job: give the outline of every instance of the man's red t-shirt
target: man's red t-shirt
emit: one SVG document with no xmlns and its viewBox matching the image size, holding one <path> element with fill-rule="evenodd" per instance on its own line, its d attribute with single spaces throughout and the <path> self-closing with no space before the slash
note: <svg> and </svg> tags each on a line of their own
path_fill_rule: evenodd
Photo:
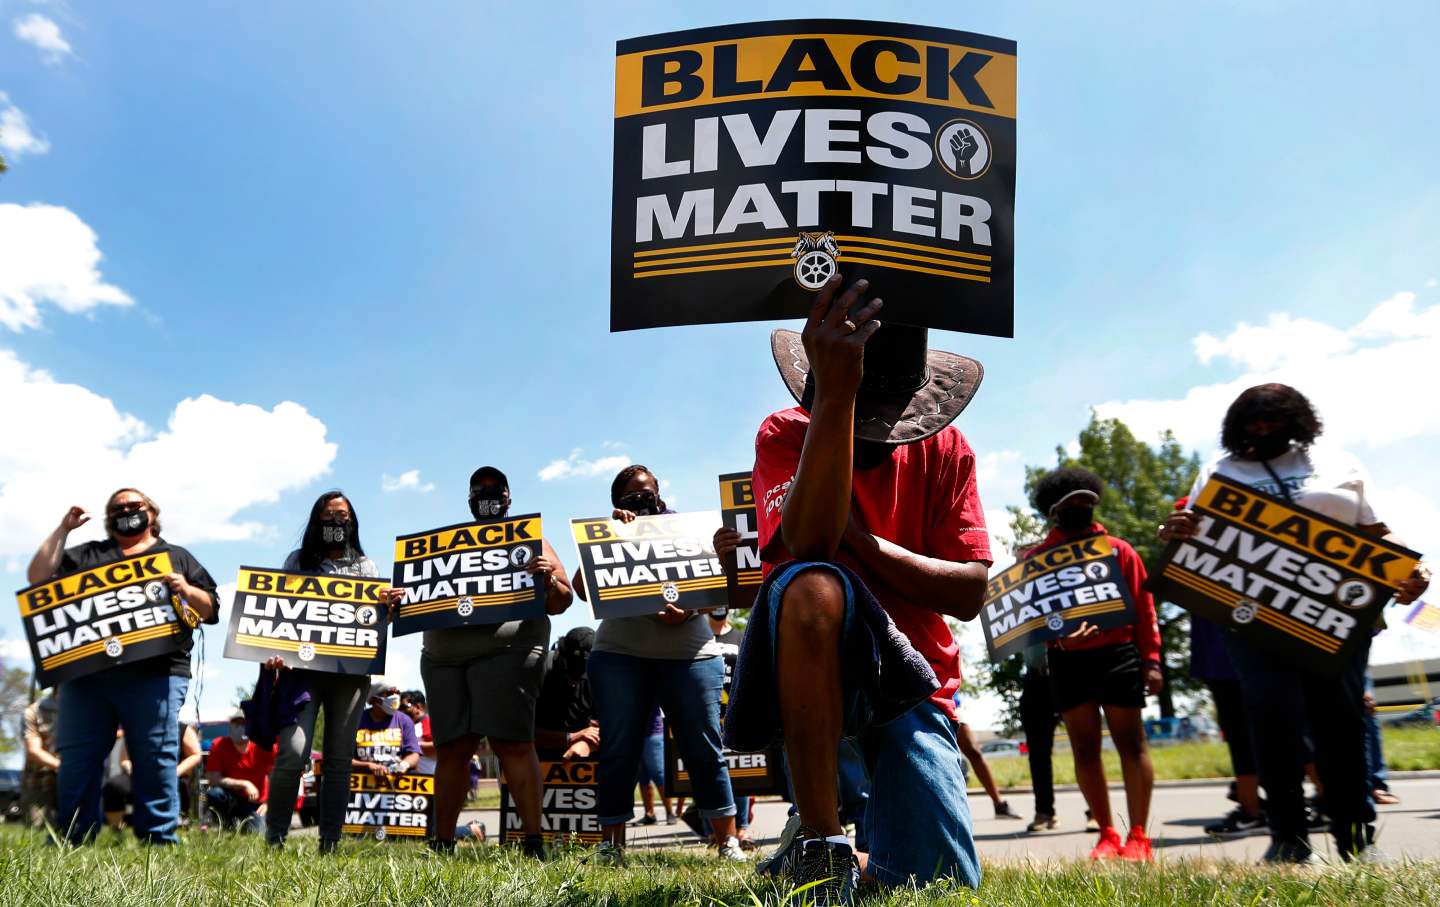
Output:
<svg viewBox="0 0 1440 907">
<path fill-rule="evenodd" d="M 992 560 L 981 503 L 976 486 L 974 453 L 961 433 L 952 425 L 925 440 L 897 447 L 890 460 L 870 470 L 853 470 L 853 503 L 867 531 L 919 555 L 959 562 Z M 778 536 L 783 500 L 796 472 L 809 420 L 805 411 L 797 407 L 772 414 L 763 422 L 756 439 L 756 459 L 752 478 L 756 496 L 760 551 L 768 556 L 763 565 L 764 572 L 793 559 Z M 918 652 L 928 660 L 942 685 L 931 699 L 954 719 L 953 696 L 961 684 L 960 648 L 942 614 L 886 585 L 842 552 L 836 560 L 855 570 Z"/>
<path fill-rule="evenodd" d="M 222 778 L 246 780 L 255 785 L 260 792 L 260 802 L 264 803 L 268 798 L 268 782 L 275 758 L 273 749 L 266 749 L 251 741 L 247 742 L 247 748 L 244 754 L 239 753 L 229 737 L 222 737 L 214 740 L 206 760 L 206 772 L 218 772 Z"/>
</svg>

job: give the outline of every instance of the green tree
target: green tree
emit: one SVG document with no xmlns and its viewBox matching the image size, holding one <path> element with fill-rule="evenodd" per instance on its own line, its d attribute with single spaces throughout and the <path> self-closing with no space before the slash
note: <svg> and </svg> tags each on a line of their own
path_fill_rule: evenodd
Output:
<svg viewBox="0 0 1440 907">
<path fill-rule="evenodd" d="M 1157 562 L 1163 546 L 1156 537 L 1155 528 L 1172 511 L 1176 500 L 1187 494 L 1200 466 L 1196 454 L 1187 454 L 1168 430 L 1154 447 L 1138 439 L 1129 428 L 1117 419 L 1099 419 L 1093 412 L 1090 421 L 1079 434 L 1076 454 L 1057 446 L 1054 466 L 1026 466 L 1026 492 L 1031 496 L 1040 478 L 1052 469 L 1064 466 L 1079 466 L 1095 472 L 1106 485 L 1096 515 L 1111 534 L 1130 542 L 1150 570 Z M 1161 660 L 1165 683 L 1159 697 L 1162 716 L 1173 716 L 1175 695 L 1191 693 L 1201 688 L 1188 674 L 1189 613 L 1168 602 L 1157 602 L 1157 614 L 1161 635 Z M 989 685 L 1006 703 L 1008 721 L 1018 725 L 1018 703 L 1022 677 L 1021 660 L 1017 655 L 1004 665 L 992 666 Z M 1009 529 L 1019 549 L 1043 538 L 1043 516 L 1012 506 Z"/>
<path fill-rule="evenodd" d="M 23 751 L 23 713 L 30 701 L 31 674 L 29 670 L 0 661 L 0 754 L 8 754 Z"/>
</svg>

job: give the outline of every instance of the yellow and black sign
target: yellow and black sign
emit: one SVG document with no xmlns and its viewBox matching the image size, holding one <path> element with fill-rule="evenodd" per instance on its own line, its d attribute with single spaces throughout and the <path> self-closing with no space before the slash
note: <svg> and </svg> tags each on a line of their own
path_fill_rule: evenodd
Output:
<svg viewBox="0 0 1440 907">
<path fill-rule="evenodd" d="M 727 581 L 714 549 L 713 536 L 721 524 L 720 514 L 714 511 L 643 516 L 627 524 L 608 518 L 572 519 L 572 529 L 589 598 L 596 618 L 621 617 L 658 613 L 670 605 L 685 610 L 707 610 L 728 604 Z"/>
<path fill-rule="evenodd" d="M 887 318 L 918 325 L 1002 336 L 1013 335 L 1013 216 L 1016 149 L 1016 44 L 1010 40 L 939 28 L 848 20 L 792 20 L 723 26 L 630 39 L 617 43 L 612 248 L 612 331 L 661 326 L 803 317 L 816 291 L 838 270 L 850 279 L 866 277 L 887 303 Z"/>
<path fill-rule="evenodd" d="M 495 624 L 544 615 L 545 588 L 525 567 L 542 553 L 541 515 L 529 515 L 456 525 L 396 538 L 393 583 L 405 591 L 393 626 L 395 636 L 447 627 Z"/>
<path fill-rule="evenodd" d="M 1113 548 L 1106 535 L 1094 535 L 1031 554 L 990 579 L 981 613 L 983 630 L 991 658 L 998 662 L 1034 644 L 1056 639 L 1074 631 L 1083 620 L 1102 630 L 1134 623 L 1134 603 Z"/>
<path fill-rule="evenodd" d="M 426 838 L 429 826 L 429 817 L 435 794 L 435 781 L 433 775 L 399 774 L 382 777 L 357 770 L 350 775 L 350 793 L 341 830 L 348 834 L 371 835 L 380 840 L 396 837 L 412 840 Z"/>
<path fill-rule="evenodd" d="M 598 762 L 593 760 L 566 760 L 562 761 L 543 761 L 539 764 L 542 787 L 542 834 L 545 841 L 593 844 L 600 843 L 602 832 L 597 813 Z M 523 841 L 524 830 L 511 792 L 501 778 L 500 844 Z"/>
<path fill-rule="evenodd" d="M 1191 505 L 1201 524 L 1196 537 L 1168 544 L 1151 584 L 1157 594 L 1202 617 L 1243 634 L 1251 641 L 1315 670 L 1338 672 L 1355 647 L 1368 637 L 1382 609 L 1419 560 L 1419 555 L 1318 513 L 1255 490 L 1223 476 L 1213 476 Z"/>
<path fill-rule="evenodd" d="M 726 528 L 739 532 L 742 540 L 735 553 L 736 563 L 736 585 L 747 592 L 751 600 L 762 581 L 762 572 L 758 546 L 758 534 L 755 503 L 751 471 L 719 475 L 722 523 Z"/>
<path fill-rule="evenodd" d="M 312 575 L 241 566 L 224 653 L 227 658 L 264 662 L 275 655 L 284 658 L 286 666 L 342 674 L 380 674 L 384 671 L 388 610 L 380 601 L 378 593 L 389 585 L 387 580 L 340 575 Z"/>
<path fill-rule="evenodd" d="M 168 552 L 158 550 L 67 575 L 18 591 L 17 600 L 34 661 L 36 683 L 44 687 L 119 665 L 172 652 L 182 647 L 181 627 L 170 587 L 163 578 L 174 571 Z"/>
</svg>

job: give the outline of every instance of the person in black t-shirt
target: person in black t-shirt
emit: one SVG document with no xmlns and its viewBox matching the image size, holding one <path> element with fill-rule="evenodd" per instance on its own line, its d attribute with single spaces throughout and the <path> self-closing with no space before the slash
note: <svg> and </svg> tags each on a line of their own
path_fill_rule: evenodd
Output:
<svg viewBox="0 0 1440 907">
<path fill-rule="evenodd" d="M 132 661 L 63 682 L 57 687 L 60 707 L 56 736 L 61 763 L 57 780 L 58 826 L 77 844 L 91 840 L 99 832 L 101 795 L 106 759 L 114 742 L 117 727 L 123 728 L 133 766 L 131 783 L 134 801 L 132 824 L 137 837 L 150 843 L 175 844 L 180 802 L 176 774 L 180 737 L 179 712 L 189 684 L 193 624 L 216 623 L 219 603 L 215 581 L 189 552 L 161 538 L 160 511 L 152 499 L 128 487 L 112 494 L 105 508 L 106 539 L 65 548 L 67 536 L 92 518 L 82 507 L 71 507 L 41 546 L 29 565 L 28 579 L 33 584 L 147 553 L 168 553 L 174 571 L 163 577 L 177 611 L 179 647 L 170 653 Z"/>
<path fill-rule="evenodd" d="M 586 670 L 595 635 L 593 628 L 583 626 L 572 629 L 561 638 L 547 655 L 545 676 L 537 703 L 535 739 L 541 758 L 591 758 L 599 748 L 601 739 L 599 725 L 595 719 L 589 681 Z"/>
</svg>

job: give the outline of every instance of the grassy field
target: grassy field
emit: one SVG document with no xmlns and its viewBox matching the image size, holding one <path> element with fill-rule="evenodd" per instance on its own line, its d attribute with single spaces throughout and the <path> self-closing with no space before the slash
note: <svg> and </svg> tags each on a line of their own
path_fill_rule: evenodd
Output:
<svg viewBox="0 0 1440 907">
<path fill-rule="evenodd" d="M 147 848 L 114 836 L 95 846 L 78 850 L 44 845 L 42 837 L 10 827 L 0 832 L 0 903 L 61 907 L 115 904 L 136 907 L 200 904 L 247 905 L 454 905 L 629 905 L 733 907 L 806 903 L 803 894 L 792 897 L 757 878 L 749 867 L 723 864 L 695 852 L 632 852 L 626 869 L 590 866 L 586 848 L 564 850 L 543 866 L 498 847 L 463 848 L 455 857 L 433 857 L 417 844 L 347 841 L 338 856 L 319 858 L 312 841 L 294 842 L 283 854 L 271 851 L 255 838 L 195 833 L 177 848 Z M 1266 870 L 1232 864 L 1178 862 L 1145 867 L 1066 864 L 1050 867 L 986 866 L 986 880 L 978 892 L 948 886 L 885 892 L 861 901 L 873 905 L 964 905 L 968 907 L 1036 907 L 1040 905 L 1324 905 L 1440 905 L 1440 864 L 1413 864 L 1389 869 L 1349 868 Z"/>
<path fill-rule="evenodd" d="M 1228 751 L 1222 742 L 1190 743 L 1151 748 L 1156 780 L 1179 780 L 1229 777 L 1231 770 Z M 1433 728 L 1387 728 L 1382 731 L 1385 754 L 1390 770 L 1403 771 L 1440 768 L 1440 730 Z M 1029 786 L 1031 782 L 1027 758 L 1023 756 L 986 757 L 1000 787 Z M 1057 750 L 1054 758 L 1055 784 L 1074 784 L 1073 763 L 1068 750 Z M 1118 753 L 1106 749 L 1103 754 L 1107 775 L 1112 781 L 1121 779 Z"/>
</svg>

